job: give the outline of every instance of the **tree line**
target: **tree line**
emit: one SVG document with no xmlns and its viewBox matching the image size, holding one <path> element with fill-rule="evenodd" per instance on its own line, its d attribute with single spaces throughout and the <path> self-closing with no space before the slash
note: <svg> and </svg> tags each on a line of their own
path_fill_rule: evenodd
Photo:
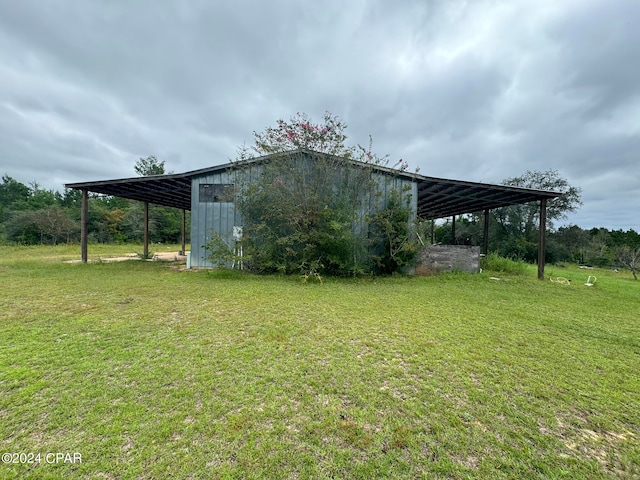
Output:
<svg viewBox="0 0 640 480">
<path fill-rule="evenodd" d="M 81 191 L 66 188 L 61 192 L 43 188 L 35 182 L 26 185 L 5 174 L 0 182 L 0 243 L 31 245 L 37 244 L 52 245 L 63 243 L 78 243 L 80 239 Z M 139 243 L 143 241 L 144 231 L 144 203 L 116 197 L 91 194 L 89 198 L 89 212 L 88 219 L 89 241 L 95 243 Z M 182 214 L 179 209 L 150 205 L 149 212 L 149 241 L 156 243 L 180 243 Z M 133 169 L 140 175 L 164 174 L 164 162 L 160 162 L 153 156 L 137 161 Z"/>
</svg>

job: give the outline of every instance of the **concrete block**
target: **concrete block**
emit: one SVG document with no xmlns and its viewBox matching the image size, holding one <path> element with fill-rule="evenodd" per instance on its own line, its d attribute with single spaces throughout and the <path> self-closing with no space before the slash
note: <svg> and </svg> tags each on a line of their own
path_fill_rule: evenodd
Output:
<svg viewBox="0 0 640 480">
<path fill-rule="evenodd" d="M 476 273 L 480 271 L 480 247 L 476 246 L 450 245 L 432 245 L 423 247 L 418 253 L 417 262 L 415 272 L 416 275 L 432 275 L 440 272 L 457 271 Z"/>
</svg>

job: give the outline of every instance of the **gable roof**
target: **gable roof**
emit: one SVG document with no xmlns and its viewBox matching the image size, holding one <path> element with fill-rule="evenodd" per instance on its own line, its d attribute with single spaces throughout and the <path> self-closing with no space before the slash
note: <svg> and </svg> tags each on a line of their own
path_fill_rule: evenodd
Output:
<svg viewBox="0 0 640 480">
<path fill-rule="evenodd" d="M 425 219 L 443 218 L 466 213 L 479 212 L 507 206 L 554 198 L 560 196 L 563 192 L 558 192 L 431 177 L 380 166 L 373 166 L 375 171 L 411 178 L 417 183 L 418 197 L 418 217 Z M 187 210 L 191 210 L 191 193 L 192 179 L 199 176 L 226 170 L 230 168 L 240 168 L 250 163 L 267 162 L 274 155 L 267 155 L 250 159 L 177 174 L 148 176 L 65 184 L 67 188 L 77 189 Z M 310 155 L 326 155 L 315 151 L 299 149 L 283 153 L 291 156 L 302 153 Z M 354 165 L 371 166 L 360 162 L 346 159 Z"/>
</svg>

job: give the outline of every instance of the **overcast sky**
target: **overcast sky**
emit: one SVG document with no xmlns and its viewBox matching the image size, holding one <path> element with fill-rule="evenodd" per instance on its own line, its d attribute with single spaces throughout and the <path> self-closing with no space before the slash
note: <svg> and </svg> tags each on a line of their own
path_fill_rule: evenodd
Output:
<svg viewBox="0 0 640 480">
<path fill-rule="evenodd" d="M 252 133 L 303 111 L 319 122 L 327 110 L 347 121 L 350 144 L 366 144 L 371 134 L 376 152 L 405 160 L 424 175 L 496 183 L 531 170 L 556 169 L 571 185 L 581 187 L 584 205 L 561 224 L 640 230 L 640 0 L 400 0 L 396 2 L 365 0 L 281 1 L 147 0 L 115 1 L 51 0 L 0 0 L 0 172 L 26 184 L 35 181 L 44 187 L 61 191 L 66 183 L 136 176 L 133 167 L 137 159 L 154 154 L 176 173 L 221 164 L 235 157 L 238 145 L 252 143 Z"/>
</svg>

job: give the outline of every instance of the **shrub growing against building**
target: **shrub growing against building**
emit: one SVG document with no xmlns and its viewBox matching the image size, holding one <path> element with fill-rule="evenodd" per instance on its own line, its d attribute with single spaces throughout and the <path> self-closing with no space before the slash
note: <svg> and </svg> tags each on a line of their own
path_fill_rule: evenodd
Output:
<svg viewBox="0 0 640 480">
<path fill-rule="evenodd" d="M 297 273 L 314 272 L 340 276 L 370 273 L 391 273 L 407 266 L 415 256 L 412 224 L 416 213 L 412 203 L 411 182 L 398 176 L 407 166 L 402 161 L 397 164 L 400 170 L 386 169 L 388 158 L 375 155 L 370 147 L 346 147 L 345 123 L 327 112 L 323 124 L 312 124 L 306 115 L 297 115 L 288 122 L 280 120 L 276 128 L 268 128 L 262 133 L 254 132 L 255 144 L 251 150 L 243 149 L 233 167 L 237 200 L 243 223 L 242 249 L 246 267 L 261 273 Z M 228 258 L 228 249 L 220 248 L 220 238 L 214 234 L 208 247 L 213 265 L 223 257 Z M 260 156 L 259 167 L 255 166 L 254 153 Z M 250 173 L 242 167 L 250 163 L 253 167 Z"/>
</svg>

